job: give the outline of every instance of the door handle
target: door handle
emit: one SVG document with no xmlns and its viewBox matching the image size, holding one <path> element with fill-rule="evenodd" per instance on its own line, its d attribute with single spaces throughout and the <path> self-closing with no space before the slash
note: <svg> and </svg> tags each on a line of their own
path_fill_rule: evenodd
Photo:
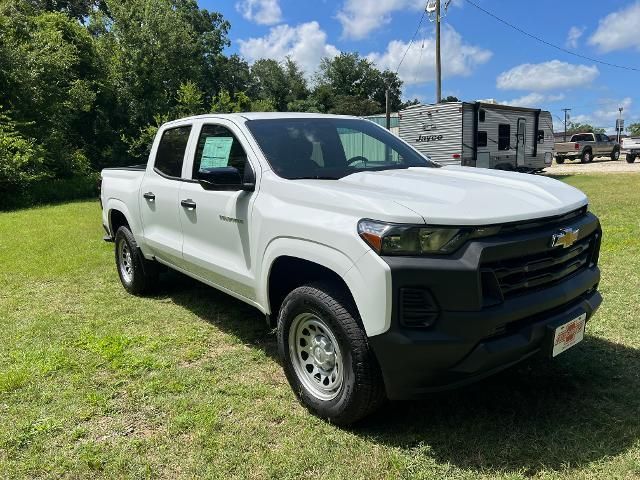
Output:
<svg viewBox="0 0 640 480">
<path fill-rule="evenodd" d="M 153 201 L 155 200 L 155 194 L 152 192 L 148 192 L 143 194 L 143 197 L 148 200 Z"/>
<path fill-rule="evenodd" d="M 196 203 L 191 199 L 187 199 L 185 200 L 181 200 L 181 205 L 186 208 L 190 210 L 195 210 L 196 208 Z"/>
</svg>

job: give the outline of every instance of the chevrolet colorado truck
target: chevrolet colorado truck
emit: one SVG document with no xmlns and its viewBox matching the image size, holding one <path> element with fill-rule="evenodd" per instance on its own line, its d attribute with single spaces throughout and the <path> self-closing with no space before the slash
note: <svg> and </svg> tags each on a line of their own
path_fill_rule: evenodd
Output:
<svg viewBox="0 0 640 480">
<path fill-rule="evenodd" d="M 338 424 L 349 424 L 372 412 L 383 400 L 412 398 L 476 381 L 539 353 L 553 358 L 582 340 L 586 323 L 600 305 L 598 257 L 602 234 L 598 219 L 589 211 L 587 199 L 581 191 L 553 179 L 510 172 L 462 167 L 440 167 L 380 126 L 361 118 L 316 114 L 250 113 L 191 117 L 163 124 L 154 140 L 147 165 L 103 170 L 101 200 L 105 239 L 115 243 L 115 263 L 123 287 L 132 294 L 148 293 L 158 282 L 158 266 L 170 267 L 235 297 L 259 310 L 276 330 L 279 353 L 287 379 L 300 401 L 314 414 Z"/>
<path fill-rule="evenodd" d="M 626 137 L 628 138 L 623 138 L 621 143 L 622 153 L 625 154 L 627 163 L 634 163 L 637 157 L 640 156 L 640 137 Z"/>
<path fill-rule="evenodd" d="M 556 156 L 556 162 L 561 165 L 567 159 L 573 160 L 578 159 L 583 163 L 591 163 L 595 157 L 607 157 L 615 161 L 619 160 L 620 154 L 620 146 L 616 141 L 611 141 L 606 134 L 590 133 L 577 133 L 572 136 L 569 142 L 560 142 L 555 144 Z"/>
</svg>

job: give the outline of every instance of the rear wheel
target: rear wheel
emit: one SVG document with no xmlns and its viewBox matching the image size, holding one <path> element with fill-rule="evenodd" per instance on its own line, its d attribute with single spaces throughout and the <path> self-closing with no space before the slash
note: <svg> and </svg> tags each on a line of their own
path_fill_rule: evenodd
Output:
<svg viewBox="0 0 640 480">
<path fill-rule="evenodd" d="M 557 158 L 556 156 L 556 163 L 559 164 L 564 164 L 565 160 L 565 158 L 563 157 L 558 156 Z"/>
<path fill-rule="evenodd" d="M 117 270 L 123 287 L 130 293 L 136 295 L 141 295 L 150 291 L 157 285 L 158 277 L 158 265 L 154 262 L 146 260 L 138 247 L 134 237 L 130 230 L 127 227 L 123 226 L 118 229 L 115 238 L 115 258 Z"/>
<path fill-rule="evenodd" d="M 294 289 L 284 300 L 278 318 L 278 349 L 287 379 L 300 402 L 312 413 L 333 423 L 344 425 L 353 423 L 374 411 L 385 400 L 383 382 L 377 362 L 369 346 L 367 338 L 356 310 L 349 297 L 330 285 L 311 284 Z"/>
<path fill-rule="evenodd" d="M 630 164 L 635 162 L 636 156 L 637 155 L 627 154 L 626 157 L 626 162 Z"/>
<path fill-rule="evenodd" d="M 592 151 L 590 150 L 585 150 L 582 155 L 581 158 L 581 163 L 588 163 L 592 162 L 593 158 Z"/>
<path fill-rule="evenodd" d="M 611 155 L 611 160 L 616 161 L 618 161 L 620 157 L 620 150 L 616 148 L 617 149 L 614 149 Z"/>
</svg>

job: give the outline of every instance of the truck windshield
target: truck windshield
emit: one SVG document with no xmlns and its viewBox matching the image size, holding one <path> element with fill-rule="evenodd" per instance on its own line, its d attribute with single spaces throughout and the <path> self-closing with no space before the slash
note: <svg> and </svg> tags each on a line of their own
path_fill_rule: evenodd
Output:
<svg viewBox="0 0 640 480">
<path fill-rule="evenodd" d="M 272 168 L 279 176 L 289 179 L 311 178 L 316 179 L 338 179 L 357 172 L 396 169 L 405 169 L 411 167 L 438 167 L 439 165 L 429 160 L 413 150 L 388 131 L 367 120 L 334 118 L 289 118 L 285 119 L 266 119 L 250 120 L 245 123 L 259 145 Z"/>
</svg>

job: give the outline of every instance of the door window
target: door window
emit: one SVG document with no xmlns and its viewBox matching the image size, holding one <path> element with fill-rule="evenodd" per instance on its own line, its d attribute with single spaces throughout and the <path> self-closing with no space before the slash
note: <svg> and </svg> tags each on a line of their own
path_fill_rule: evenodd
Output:
<svg viewBox="0 0 640 480">
<path fill-rule="evenodd" d="M 498 150 L 510 150 L 510 124 L 498 124 Z"/>
<path fill-rule="evenodd" d="M 163 134 L 158 147 L 154 166 L 157 171 L 164 175 L 177 178 L 181 177 L 183 162 L 186 149 L 191 129 L 190 125 L 179 127 L 166 130 Z"/>
<path fill-rule="evenodd" d="M 201 131 L 196 149 L 194 165 L 193 166 L 193 179 L 199 179 L 199 172 L 210 171 L 216 168 L 235 167 L 243 178 L 246 169 L 247 157 L 245 150 L 232 132 L 225 127 L 218 125 L 204 125 Z"/>
</svg>

